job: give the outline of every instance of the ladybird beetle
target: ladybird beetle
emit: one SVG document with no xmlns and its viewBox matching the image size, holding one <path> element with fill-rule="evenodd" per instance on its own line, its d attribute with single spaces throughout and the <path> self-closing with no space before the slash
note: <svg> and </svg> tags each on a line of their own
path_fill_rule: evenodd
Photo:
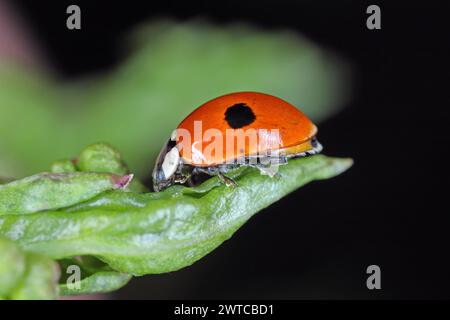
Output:
<svg viewBox="0 0 450 320">
<path fill-rule="evenodd" d="M 316 138 L 317 128 L 302 112 L 288 102 L 271 95 L 254 92 L 238 92 L 221 96 L 207 102 L 196 109 L 181 122 L 162 149 L 157 159 L 153 173 L 153 185 L 155 191 L 160 191 L 175 183 L 182 184 L 187 182 L 191 185 L 194 177 L 200 174 L 217 175 L 221 181 L 228 185 L 234 186 L 237 184 L 230 178 L 225 176 L 226 173 L 241 166 L 250 166 L 258 168 L 264 175 L 275 176 L 278 165 L 287 163 L 288 159 L 315 154 L 321 151 L 322 147 Z"/>
</svg>

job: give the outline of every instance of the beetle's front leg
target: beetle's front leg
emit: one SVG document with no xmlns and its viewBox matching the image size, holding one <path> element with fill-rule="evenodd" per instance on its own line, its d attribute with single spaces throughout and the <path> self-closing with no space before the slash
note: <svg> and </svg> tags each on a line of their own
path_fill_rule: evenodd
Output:
<svg viewBox="0 0 450 320">
<path fill-rule="evenodd" d="M 217 174 L 222 183 L 229 187 L 237 187 L 237 183 L 232 179 L 224 175 L 222 172 L 218 171 L 218 173 Z"/>
</svg>

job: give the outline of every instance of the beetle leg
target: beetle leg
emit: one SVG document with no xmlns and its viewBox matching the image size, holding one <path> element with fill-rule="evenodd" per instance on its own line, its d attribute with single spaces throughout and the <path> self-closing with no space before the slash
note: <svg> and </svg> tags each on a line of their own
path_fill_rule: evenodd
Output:
<svg viewBox="0 0 450 320">
<path fill-rule="evenodd" d="M 189 187 L 195 187 L 196 185 L 192 179 L 192 176 L 188 178 L 187 182 L 186 182 Z"/>
<path fill-rule="evenodd" d="M 217 174 L 222 183 L 229 187 L 237 187 L 237 183 L 232 179 L 224 175 L 223 174 L 223 173 L 219 171 Z"/>
<path fill-rule="evenodd" d="M 177 177 L 175 181 L 177 183 L 183 184 L 187 182 L 186 181 L 192 176 L 189 174 L 186 175 Z"/>
</svg>

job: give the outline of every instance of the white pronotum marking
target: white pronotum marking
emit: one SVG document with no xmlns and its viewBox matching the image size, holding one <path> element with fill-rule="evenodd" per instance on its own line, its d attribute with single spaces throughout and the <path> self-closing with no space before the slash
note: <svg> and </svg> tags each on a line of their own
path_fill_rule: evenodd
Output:
<svg viewBox="0 0 450 320">
<path fill-rule="evenodd" d="M 175 172 L 178 166 L 180 157 L 179 154 L 177 147 L 173 147 L 166 155 L 163 162 L 162 167 L 163 172 L 166 179 L 170 178 Z"/>
<path fill-rule="evenodd" d="M 173 130 L 173 131 L 171 135 L 171 141 L 176 141 L 177 137 L 177 129 Z"/>
</svg>

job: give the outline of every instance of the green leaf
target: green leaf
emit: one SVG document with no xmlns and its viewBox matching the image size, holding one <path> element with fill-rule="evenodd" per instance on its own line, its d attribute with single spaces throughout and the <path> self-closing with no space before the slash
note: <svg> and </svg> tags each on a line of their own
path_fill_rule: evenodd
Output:
<svg viewBox="0 0 450 320">
<path fill-rule="evenodd" d="M 137 193 L 112 191 L 101 194 L 89 201 L 56 211 L 47 211 L 29 215 L 0 215 L 0 234 L 16 241 L 22 248 L 46 255 L 55 259 L 87 255 L 95 256 L 103 261 L 116 271 L 138 275 L 168 272 L 180 269 L 193 263 L 210 252 L 226 240 L 244 223 L 256 213 L 296 189 L 311 181 L 330 178 L 341 173 L 351 166 L 353 160 L 326 157 L 322 155 L 291 160 L 288 165 L 279 167 L 279 174 L 273 178 L 261 175 L 256 169 L 247 168 L 231 174 L 238 184 L 236 188 L 227 187 L 219 183 L 218 178 L 213 178 L 196 188 L 174 186 L 162 192 L 141 194 Z"/>
<path fill-rule="evenodd" d="M 57 280 L 59 276 L 59 270 L 57 264 L 47 257 L 31 252 L 24 252 L 15 243 L 0 237 L 0 298 L 9 299 L 56 299 L 58 292 Z"/>
<path fill-rule="evenodd" d="M 121 175 L 129 174 L 131 173 L 120 152 L 109 144 L 103 143 L 97 143 L 89 146 L 84 149 L 77 160 L 77 166 L 80 171 L 85 172 L 110 173 Z M 145 192 L 149 190 L 137 179 L 133 179 L 126 189 L 135 192 Z"/>
<path fill-rule="evenodd" d="M 85 148 L 81 153 L 77 160 L 77 166 L 80 171 L 87 172 L 99 172 L 112 173 L 120 175 L 124 175 L 130 173 L 128 168 L 124 161 L 120 152 L 113 147 L 108 144 L 102 143 L 96 143 Z"/>
<path fill-rule="evenodd" d="M 11 241 L 0 236 L 0 299 L 8 297 L 10 293 L 18 284 L 22 276 L 25 271 L 25 257 L 18 245 Z"/>
<path fill-rule="evenodd" d="M 76 172 L 77 170 L 76 165 L 75 167 L 74 161 L 66 159 L 67 160 L 59 160 L 52 163 L 50 171 L 53 173 L 69 173 Z"/>
<path fill-rule="evenodd" d="M 60 289 L 60 295 L 74 295 L 100 293 L 110 292 L 118 289 L 126 284 L 131 279 L 131 275 L 112 270 L 108 265 L 94 257 L 90 256 L 83 256 L 70 259 L 66 259 L 59 261 L 62 274 L 59 287 Z M 78 283 L 76 279 L 71 279 L 70 276 L 74 273 L 72 268 L 76 266 L 80 272 L 80 279 Z"/>
<path fill-rule="evenodd" d="M 98 293 L 105 293 L 114 291 L 122 287 L 128 283 L 131 278 L 131 275 L 125 273 L 121 273 L 116 271 L 100 271 L 82 279 L 79 284 L 79 288 L 75 287 L 71 287 L 65 283 L 59 286 L 60 291 L 60 295 L 64 296 L 71 295 L 91 294 Z"/>
<path fill-rule="evenodd" d="M 14 300 L 55 299 L 57 298 L 58 294 L 57 280 L 59 276 L 59 270 L 56 263 L 47 257 L 33 253 L 26 253 L 26 267 L 25 274 L 21 281 L 20 285 L 11 293 L 10 298 Z"/>
<path fill-rule="evenodd" d="M 132 175 L 127 175 L 121 176 L 103 173 L 68 173 L 64 174 L 52 173 L 43 173 L 11 182 L 0 186 L 0 214 L 11 213 L 31 213 L 46 210 L 54 210 L 60 208 L 69 206 L 89 199 L 107 190 L 122 189 L 126 187 L 132 178 Z"/>
</svg>

